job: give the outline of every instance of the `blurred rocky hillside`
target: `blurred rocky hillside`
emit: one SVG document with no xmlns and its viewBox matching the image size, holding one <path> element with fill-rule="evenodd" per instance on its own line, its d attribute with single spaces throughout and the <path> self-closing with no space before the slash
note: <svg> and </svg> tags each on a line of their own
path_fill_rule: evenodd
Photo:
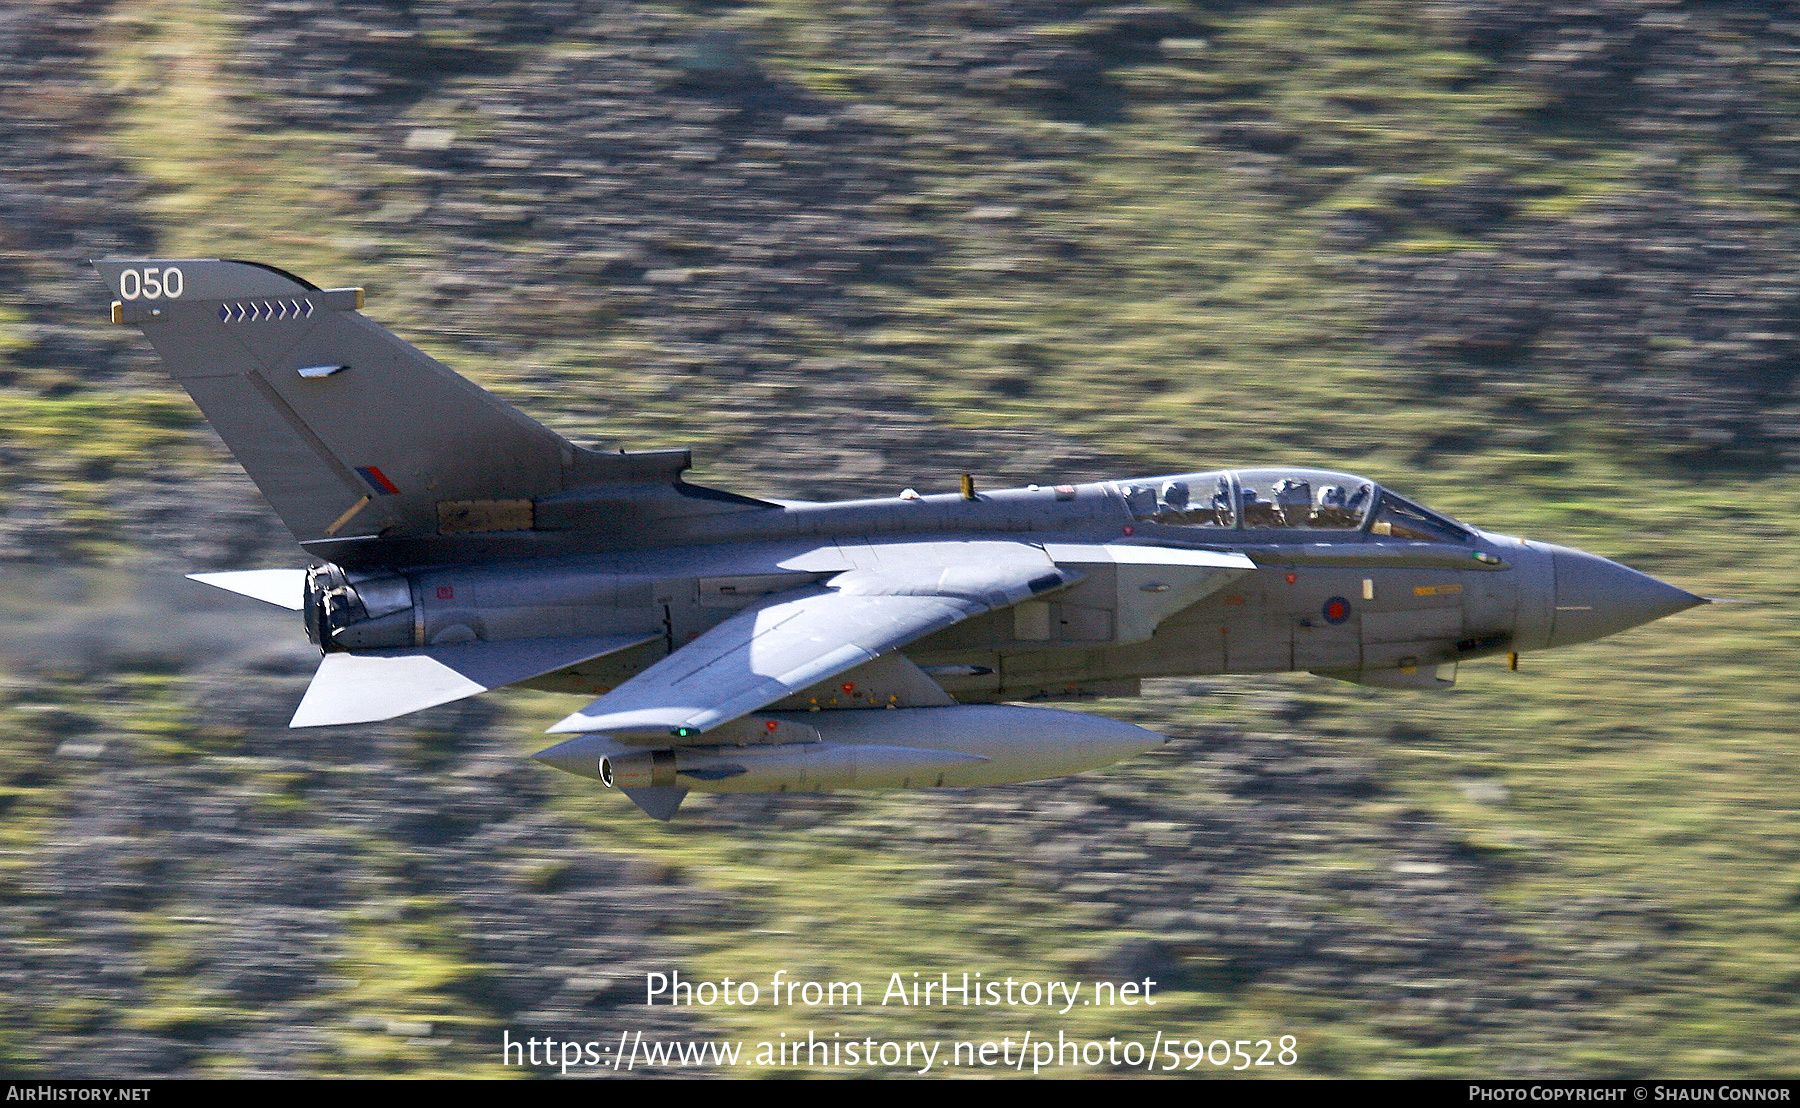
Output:
<svg viewBox="0 0 1800 1108">
<path fill-rule="evenodd" d="M 1300 1034 L 1307 1075 L 1707 1075 L 1790 1070 L 1795 1043 L 1793 782 L 1767 731 L 1794 703 L 1792 632 L 1754 616 L 1606 654 L 1439 707 L 1398 696 L 1276 680 L 1171 682 L 1108 709 L 1177 739 L 1159 755 L 1106 773 L 1003 790 L 702 801 L 667 829 L 522 759 L 560 704 L 502 695 L 365 728 L 293 733 L 283 726 L 313 661 L 297 629 L 198 593 L 173 571 L 296 564 L 298 552 L 132 329 L 113 328 L 86 258 L 117 254 L 245 257 L 370 291 L 369 314 L 576 438 L 637 448 L 695 443 L 708 482 L 766 495 L 824 498 L 943 487 L 969 469 L 986 485 L 1294 460 L 1361 468 L 1498 528 L 1541 524 L 1704 588 L 1791 590 L 1791 474 L 1800 463 L 1800 11 L 1790 5 L 1668 0 L 1089 3 L 1078 0 L 13 0 L 0 6 L 0 907 L 0 1073 L 37 1076 L 495 1074 L 501 1028 L 608 1040 L 757 1029 L 636 1002 L 644 971 L 862 973 L 935 968 L 1162 979 L 1172 1033 Z"/>
</svg>

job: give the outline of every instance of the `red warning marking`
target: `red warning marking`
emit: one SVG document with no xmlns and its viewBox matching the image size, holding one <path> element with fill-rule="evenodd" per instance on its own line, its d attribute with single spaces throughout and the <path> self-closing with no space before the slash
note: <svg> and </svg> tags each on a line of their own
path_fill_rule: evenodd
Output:
<svg viewBox="0 0 1800 1108">
<path fill-rule="evenodd" d="M 846 682 L 841 685 L 843 692 L 847 694 L 852 694 L 855 690 L 855 684 Z"/>
<path fill-rule="evenodd" d="M 1289 573 L 1285 575 L 1285 582 L 1291 585 L 1291 584 L 1295 584 L 1297 580 L 1297 574 L 1293 573 Z"/>
<path fill-rule="evenodd" d="M 765 721 L 765 727 L 767 731 L 773 733 L 778 729 L 778 722 L 773 720 Z"/>
<path fill-rule="evenodd" d="M 454 590 L 453 586 L 447 585 L 441 585 L 436 587 L 436 598 L 440 600 L 447 600 L 454 599 Z"/>
<path fill-rule="evenodd" d="M 1128 535 L 1133 535 L 1135 532 L 1135 527 L 1130 525 L 1123 526 L 1123 534 Z"/>
</svg>

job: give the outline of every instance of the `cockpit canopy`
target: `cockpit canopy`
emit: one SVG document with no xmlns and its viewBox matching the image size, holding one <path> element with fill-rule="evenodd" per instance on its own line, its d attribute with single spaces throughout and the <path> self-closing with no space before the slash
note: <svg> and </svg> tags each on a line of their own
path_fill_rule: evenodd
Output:
<svg viewBox="0 0 1800 1108">
<path fill-rule="evenodd" d="M 1115 483 L 1134 520 L 1175 526 L 1255 531 L 1294 530 L 1378 535 L 1415 541 L 1467 543 L 1475 537 L 1468 528 L 1384 489 L 1368 479 L 1338 472 L 1302 469 L 1249 469 L 1146 478 Z M 1314 541 L 1330 541 L 1327 534 Z"/>
</svg>

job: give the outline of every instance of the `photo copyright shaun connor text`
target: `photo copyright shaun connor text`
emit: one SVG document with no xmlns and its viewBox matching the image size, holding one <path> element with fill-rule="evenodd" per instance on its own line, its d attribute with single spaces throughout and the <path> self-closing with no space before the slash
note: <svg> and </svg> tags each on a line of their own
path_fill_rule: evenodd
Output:
<svg viewBox="0 0 1800 1108">
<path fill-rule="evenodd" d="M 1562 1085 L 1552 1084 L 1510 1085 L 1483 1084 L 1469 1086 L 1469 1100 L 1476 1102 L 1534 1102 L 1547 1103 L 1570 1102 L 1756 1102 L 1791 1103 L 1792 1090 L 1783 1083 L 1756 1084 L 1704 1083 L 1661 1084 L 1642 1082 L 1624 1085 Z"/>
<path fill-rule="evenodd" d="M 892 1067 L 923 1073 L 958 1067 L 1038 1073 L 1046 1069 L 1104 1068 L 1156 1073 L 1291 1067 L 1299 1061 L 1298 1042 L 1293 1034 L 1234 1040 L 1158 1031 L 1102 1037 L 1036 1030 L 953 1039 L 893 1039 L 798 1030 L 756 1040 L 646 1038 L 642 1031 L 626 1031 L 611 1041 L 505 1031 L 501 1040 L 502 1065 L 553 1068 L 562 1073 L 703 1067 Z M 1066 1015 L 1078 1008 L 1155 1009 L 1158 982 L 1149 976 L 1131 981 L 1038 979 L 967 972 L 893 973 L 872 981 L 804 979 L 781 970 L 761 979 L 689 979 L 677 971 L 645 973 L 642 996 L 645 1006 L 714 1010 L 755 1007 L 806 1010 L 856 1008 L 965 1008 L 1028 1009 Z"/>
</svg>

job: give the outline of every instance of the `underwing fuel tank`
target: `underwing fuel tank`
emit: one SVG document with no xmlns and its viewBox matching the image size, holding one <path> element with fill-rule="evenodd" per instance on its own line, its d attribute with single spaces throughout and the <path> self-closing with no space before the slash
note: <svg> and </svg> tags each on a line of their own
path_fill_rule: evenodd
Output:
<svg viewBox="0 0 1800 1108">
<path fill-rule="evenodd" d="M 757 714 L 755 720 L 807 728 L 817 733 L 818 741 L 653 748 L 642 742 L 629 743 L 598 734 L 582 735 L 536 754 L 536 759 L 568 772 L 626 789 L 674 787 L 714 792 L 746 792 L 977 786 L 1045 779 L 1102 767 L 1162 745 L 1167 739 L 1151 731 L 1105 717 L 1055 709 L 1002 705 L 968 705 L 948 707 Z"/>
</svg>

